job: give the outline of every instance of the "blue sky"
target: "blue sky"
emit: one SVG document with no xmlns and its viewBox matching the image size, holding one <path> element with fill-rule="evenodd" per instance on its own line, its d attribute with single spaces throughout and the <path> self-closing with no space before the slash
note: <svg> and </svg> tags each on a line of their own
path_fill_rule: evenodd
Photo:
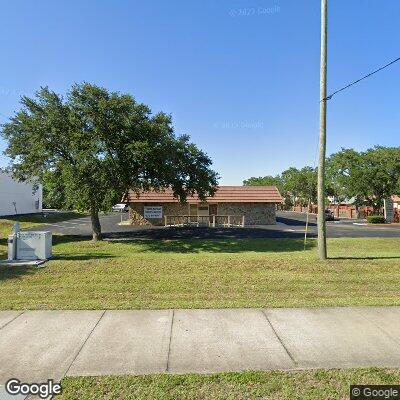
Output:
<svg viewBox="0 0 400 400">
<path fill-rule="evenodd" d="M 172 114 L 176 133 L 186 133 L 213 158 L 215 169 L 221 174 L 221 184 L 239 184 L 247 177 L 279 173 L 290 166 L 315 165 L 318 138 L 319 96 L 320 0 L 173 1 L 139 1 L 117 0 L 75 1 L 15 0 L 2 3 L 0 85 L 0 121 L 4 123 L 18 108 L 20 94 L 31 94 L 43 84 L 62 94 L 75 82 L 89 81 L 114 90 L 131 93 L 137 100 L 149 104 L 154 112 L 161 110 Z M 331 0 L 329 6 L 329 36 L 328 91 L 332 91 L 385 63 L 400 56 L 399 0 Z M 327 150 L 330 154 L 343 146 L 363 149 L 376 145 L 399 146 L 400 113 L 398 100 L 400 68 L 400 62 L 329 101 Z M 0 166 L 8 161 L 2 155 Z M 1 141 L 0 150 L 6 145 Z"/>
</svg>

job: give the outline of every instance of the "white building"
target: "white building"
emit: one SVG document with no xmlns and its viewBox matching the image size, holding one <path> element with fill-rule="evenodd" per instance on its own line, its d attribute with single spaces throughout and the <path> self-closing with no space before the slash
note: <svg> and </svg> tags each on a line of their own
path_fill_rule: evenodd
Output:
<svg viewBox="0 0 400 400">
<path fill-rule="evenodd" d="M 20 214 L 25 214 L 42 212 L 42 185 L 39 186 L 35 193 L 33 191 L 33 184 L 26 182 L 19 182 L 13 179 L 9 173 L 0 172 L 0 216 L 4 216 Z"/>
</svg>

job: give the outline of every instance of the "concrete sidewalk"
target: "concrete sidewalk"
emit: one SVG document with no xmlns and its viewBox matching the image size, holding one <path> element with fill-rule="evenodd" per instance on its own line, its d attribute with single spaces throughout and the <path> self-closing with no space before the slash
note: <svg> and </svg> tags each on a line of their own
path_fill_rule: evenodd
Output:
<svg viewBox="0 0 400 400">
<path fill-rule="evenodd" d="M 58 380 L 65 376 L 74 376 L 198 372 L 207 373 L 225 371 L 253 370 L 364 367 L 368 366 L 391 367 L 400 367 L 400 307 L 351 307 L 345 308 L 279 309 L 172 310 L 110 311 L 0 311 L 0 385 L 13 376 L 24 382 L 43 382 L 50 378 Z"/>
</svg>

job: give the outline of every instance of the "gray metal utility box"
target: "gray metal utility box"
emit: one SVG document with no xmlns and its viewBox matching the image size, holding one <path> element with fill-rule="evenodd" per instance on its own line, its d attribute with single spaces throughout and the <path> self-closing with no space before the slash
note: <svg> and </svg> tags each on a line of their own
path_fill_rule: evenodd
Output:
<svg viewBox="0 0 400 400">
<path fill-rule="evenodd" d="M 48 231 L 21 231 L 14 235 L 10 235 L 8 239 L 8 260 L 45 260 L 51 258 L 52 254 L 52 233 Z"/>
</svg>

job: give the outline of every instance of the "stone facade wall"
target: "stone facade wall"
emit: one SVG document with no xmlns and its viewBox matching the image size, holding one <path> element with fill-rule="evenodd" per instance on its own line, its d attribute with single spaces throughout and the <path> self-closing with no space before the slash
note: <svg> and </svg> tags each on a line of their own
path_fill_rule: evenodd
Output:
<svg viewBox="0 0 400 400">
<path fill-rule="evenodd" d="M 272 203 L 218 203 L 218 215 L 222 215 L 245 216 L 245 225 L 267 225 L 276 224 L 276 206 Z M 154 225 L 164 225 L 164 218 L 158 219 L 144 219 L 144 203 L 130 203 L 130 209 L 129 214 L 133 225 L 151 226 Z M 189 204 L 171 203 L 146 203 L 146 206 L 163 206 L 163 215 L 189 215 Z"/>
<path fill-rule="evenodd" d="M 218 203 L 218 215 L 245 215 L 245 225 L 267 225 L 276 224 L 276 208 L 275 204 L 271 203 Z"/>
</svg>

